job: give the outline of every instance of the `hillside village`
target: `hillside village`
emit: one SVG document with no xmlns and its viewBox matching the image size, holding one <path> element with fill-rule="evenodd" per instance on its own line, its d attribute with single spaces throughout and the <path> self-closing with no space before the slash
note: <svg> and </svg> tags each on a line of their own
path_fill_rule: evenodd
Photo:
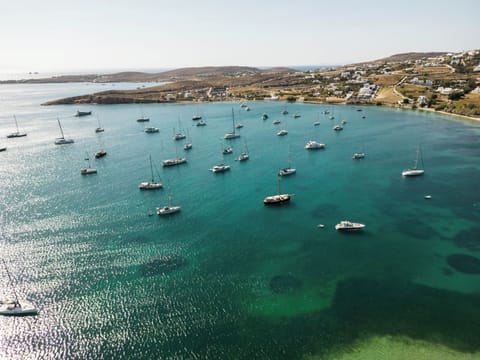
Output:
<svg viewBox="0 0 480 360">
<path fill-rule="evenodd" d="M 286 68 L 276 68 L 264 70 L 246 67 L 217 67 L 180 69 L 158 74 L 130 73 L 96 76 L 88 79 L 94 82 L 119 81 L 118 78 L 129 81 L 137 80 L 166 82 L 166 84 L 126 91 L 110 91 L 51 101 L 45 105 L 73 103 L 125 103 L 148 102 L 223 101 L 233 100 L 244 101 L 275 101 L 279 100 L 301 102 L 386 105 L 396 107 L 446 112 L 480 119 L 480 50 L 471 50 L 458 53 L 413 53 L 401 54 L 370 62 L 304 72 Z"/>
</svg>

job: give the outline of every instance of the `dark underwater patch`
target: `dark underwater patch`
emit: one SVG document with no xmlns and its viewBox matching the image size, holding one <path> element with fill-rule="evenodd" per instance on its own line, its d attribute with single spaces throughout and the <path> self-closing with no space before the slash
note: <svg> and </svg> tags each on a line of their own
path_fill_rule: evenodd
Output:
<svg viewBox="0 0 480 360">
<path fill-rule="evenodd" d="M 460 232 L 455 236 L 454 241 L 458 247 L 465 248 L 471 251 L 480 251 L 480 227 L 475 227 L 468 230 L 464 230 Z"/>
<path fill-rule="evenodd" d="M 468 274 L 480 274 L 480 259 L 469 255 L 461 254 L 454 254 L 447 257 L 447 262 L 449 266 L 460 272 Z"/>
<path fill-rule="evenodd" d="M 285 293 L 301 288 L 303 285 L 303 281 L 290 274 L 284 275 L 277 275 L 271 278 L 269 285 L 272 292 L 277 293 Z"/>
<path fill-rule="evenodd" d="M 187 260 L 179 255 L 173 254 L 166 254 L 164 255 L 159 255 L 155 257 L 149 259 L 140 266 L 140 271 L 142 276 L 146 277 L 151 276 L 162 275 L 183 268 L 188 264 Z"/>
</svg>

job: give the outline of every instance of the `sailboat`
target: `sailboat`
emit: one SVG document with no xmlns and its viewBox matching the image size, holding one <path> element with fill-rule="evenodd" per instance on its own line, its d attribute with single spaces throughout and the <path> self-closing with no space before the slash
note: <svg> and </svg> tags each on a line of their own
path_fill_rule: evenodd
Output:
<svg viewBox="0 0 480 360">
<path fill-rule="evenodd" d="M 186 163 L 187 161 L 187 160 L 184 156 L 183 158 L 178 156 L 178 151 L 176 145 L 175 147 L 176 157 L 173 159 L 167 159 L 162 162 L 162 165 L 165 167 L 175 166 L 181 164 Z"/>
<path fill-rule="evenodd" d="M 159 189 L 163 187 L 162 183 L 158 182 L 155 182 L 153 169 L 153 165 L 151 155 L 149 155 L 150 168 L 151 172 L 151 179 L 153 179 L 149 182 L 141 182 L 138 187 L 142 190 L 154 190 Z"/>
<path fill-rule="evenodd" d="M 291 175 L 296 173 L 296 169 L 294 168 L 292 168 L 292 164 L 290 147 L 289 145 L 288 165 L 288 167 L 284 168 L 279 170 L 278 175 L 281 176 L 286 176 Z"/>
<path fill-rule="evenodd" d="M 232 131 L 231 133 L 227 133 L 224 135 L 224 139 L 232 139 L 240 137 L 240 134 L 235 132 L 235 126 L 234 111 L 232 107 Z"/>
<path fill-rule="evenodd" d="M 241 153 L 240 154 L 236 160 L 237 161 L 245 161 L 249 159 L 249 154 L 247 144 L 245 139 L 244 146 L 244 151 Z"/>
<path fill-rule="evenodd" d="M 38 315 L 38 311 L 33 304 L 26 300 L 20 300 L 15 290 L 12 279 L 5 261 L 2 257 L 2 261 L 4 265 L 15 299 L 10 299 L 0 300 L 0 315 L 13 316 L 17 316 Z"/>
<path fill-rule="evenodd" d="M 104 132 L 104 128 L 101 126 L 100 121 L 98 115 L 97 116 L 98 127 L 95 129 L 95 133 L 99 133 Z"/>
<path fill-rule="evenodd" d="M 149 118 L 144 116 L 143 109 L 143 107 L 141 103 L 140 105 L 141 113 L 141 117 L 136 120 L 138 122 L 147 122 L 151 120 Z"/>
<path fill-rule="evenodd" d="M 192 149 L 193 145 L 191 139 L 188 129 L 187 130 L 187 139 L 183 147 L 183 149 L 187 151 L 191 149 Z"/>
<path fill-rule="evenodd" d="M 7 137 L 8 138 L 10 138 L 23 137 L 27 135 L 25 132 L 20 132 L 18 127 L 18 123 L 15 115 L 13 115 L 16 127 L 16 132 L 8 134 Z"/>
<path fill-rule="evenodd" d="M 278 176 L 278 186 L 277 195 L 269 196 L 265 198 L 264 197 L 263 203 L 266 205 L 280 205 L 289 202 L 294 194 L 281 194 L 280 187 L 281 176 Z"/>
<path fill-rule="evenodd" d="M 57 116 L 57 119 L 61 134 L 61 137 L 56 139 L 54 143 L 56 144 L 54 145 L 59 145 L 70 144 L 74 143 L 74 140 L 72 139 L 65 139 L 63 131 L 59 118 Z"/>
<path fill-rule="evenodd" d="M 410 169 L 409 169 L 402 171 L 402 175 L 405 176 L 417 176 L 422 175 L 424 174 L 424 170 L 423 157 L 422 158 L 421 153 L 420 146 L 417 151 L 417 154 L 416 159 L 414 163 L 414 166 Z M 418 164 L 419 156 L 422 164 L 422 169 L 418 169 Z"/>
<path fill-rule="evenodd" d="M 355 152 L 352 157 L 352 159 L 357 160 L 357 159 L 361 159 L 365 158 L 365 154 L 363 149 L 363 145 L 360 152 Z"/>
<path fill-rule="evenodd" d="M 175 132 L 175 127 L 173 130 L 174 136 L 174 140 L 181 140 L 186 138 L 185 132 L 184 134 L 181 129 L 181 123 L 179 119 L 179 132 Z"/>
<path fill-rule="evenodd" d="M 97 169 L 91 167 L 90 159 L 87 151 L 85 160 L 88 161 L 88 167 L 82 168 L 81 167 L 80 172 L 82 175 L 95 174 L 97 173 Z"/>
<path fill-rule="evenodd" d="M 157 208 L 156 211 L 159 216 L 168 215 L 178 212 L 181 210 L 181 206 L 177 205 L 172 205 L 172 195 L 170 190 L 169 193 L 169 201 L 168 205 L 161 207 Z"/>
</svg>

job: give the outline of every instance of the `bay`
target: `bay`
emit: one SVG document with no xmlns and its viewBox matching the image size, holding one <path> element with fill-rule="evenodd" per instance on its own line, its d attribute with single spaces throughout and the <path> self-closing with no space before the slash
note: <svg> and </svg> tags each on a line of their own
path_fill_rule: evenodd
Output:
<svg viewBox="0 0 480 360">
<path fill-rule="evenodd" d="M 143 84 L 1 85 L 0 143 L 9 149 L 0 155 L 1 217 L 1 252 L 17 282 L 17 291 L 37 304 L 41 314 L 34 318 L 0 318 L 2 356 L 8 358 L 263 358 L 286 359 L 335 356 L 354 347 L 366 337 L 394 335 L 441 345 L 459 353 L 480 352 L 476 336 L 480 319 L 478 275 L 462 273 L 447 264 L 448 255 L 461 254 L 479 257 L 480 177 L 480 124 L 461 121 L 442 115 L 377 107 L 339 106 L 273 102 L 250 102 L 248 113 L 235 102 L 186 104 L 39 106 L 47 100 L 114 88 L 136 88 Z M 290 155 L 298 174 L 281 179 L 282 192 L 296 193 L 289 205 L 275 208 L 264 207 L 262 199 L 277 192 L 277 170 L 286 166 Z M 165 189 L 151 192 L 140 192 L 137 184 L 150 179 L 149 154 L 157 168 Z M 243 125 L 240 138 L 228 142 L 235 154 L 222 157 L 223 135 L 232 130 L 231 110 Z M 400 172 L 412 165 L 420 145 L 427 173 L 420 178 L 403 178 Z M 368 225 L 362 234 L 337 233 L 333 225 L 345 219 Z M 147 215 L 168 202 L 169 192 L 182 211 L 168 218 Z M 189 133 L 194 147 L 187 153 L 172 136 L 180 128 Z M 57 147 L 52 142 L 60 135 L 56 117 L 60 118 L 66 137 L 75 139 L 75 144 Z M 160 161 L 178 155 L 187 156 L 187 164 L 163 169 Z M 79 175 L 87 151 L 98 174 L 90 176 Z M 8 140 L 4 136 L 14 130 L 13 113 L 28 137 Z M 151 119 L 148 125 L 161 128 L 158 134 L 145 134 L 144 125 L 135 121 L 142 112 Z M 326 143 L 326 150 L 308 151 L 303 148 L 308 139 Z M 207 169 L 223 161 L 231 166 L 231 171 L 216 175 Z M 247 142 L 250 160 L 234 162 Z M 208 126 L 198 128 L 190 117 L 199 113 Z M 105 158 L 93 160 L 93 153 L 103 147 L 109 152 Z M 1 298 L 11 295 L 8 283 L 1 281 Z M 344 118 L 347 122 L 340 133 L 331 129 Z M 366 158 L 355 161 L 350 158 L 363 148 Z M 92 116 L 74 117 L 77 110 L 94 112 Z M 97 116 L 106 132 L 96 135 Z M 282 127 L 289 131 L 286 137 L 275 136 Z M 327 110 L 335 115 L 334 121 L 322 112 Z M 271 124 L 278 117 L 280 125 Z"/>
</svg>

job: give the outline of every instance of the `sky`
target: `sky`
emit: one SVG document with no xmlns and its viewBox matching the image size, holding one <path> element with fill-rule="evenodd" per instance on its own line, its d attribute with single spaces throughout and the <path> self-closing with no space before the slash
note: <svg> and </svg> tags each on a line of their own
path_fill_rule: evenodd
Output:
<svg viewBox="0 0 480 360">
<path fill-rule="evenodd" d="M 55 71 L 133 70 L 175 68 L 190 66 L 217 66 L 230 65 L 263 66 L 338 65 L 377 59 L 398 53 L 421 51 L 459 51 L 480 48 L 480 1 L 476 0 L 362 0 L 296 0 L 245 0 L 241 1 L 187 0 L 42 0 L 0 0 L 0 72 Z"/>
</svg>

